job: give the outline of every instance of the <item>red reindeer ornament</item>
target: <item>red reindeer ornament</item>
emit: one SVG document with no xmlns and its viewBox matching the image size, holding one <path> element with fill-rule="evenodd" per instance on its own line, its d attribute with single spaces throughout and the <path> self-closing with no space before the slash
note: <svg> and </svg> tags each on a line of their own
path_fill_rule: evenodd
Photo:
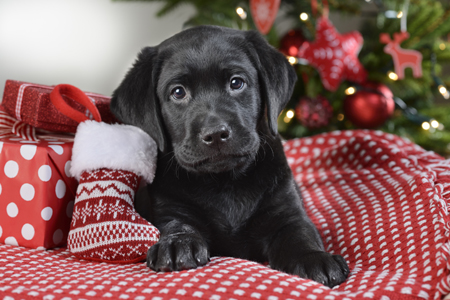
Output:
<svg viewBox="0 0 450 300">
<path fill-rule="evenodd" d="M 394 63 L 395 72 L 398 76 L 399 80 L 404 78 L 404 70 L 408 67 L 412 68 L 414 77 L 418 78 L 422 76 L 422 55 L 419 51 L 401 48 L 400 43 L 409 37 L 409 33 L 405 31 L 398 33 L 394 33 L 394 40 L 391 39 L 388 33 L 384 33 L 380 34 L 380 42 L 387 44 L 384 48 L 384 52 L 391 55 L 393 59 Z"/>
</svg>

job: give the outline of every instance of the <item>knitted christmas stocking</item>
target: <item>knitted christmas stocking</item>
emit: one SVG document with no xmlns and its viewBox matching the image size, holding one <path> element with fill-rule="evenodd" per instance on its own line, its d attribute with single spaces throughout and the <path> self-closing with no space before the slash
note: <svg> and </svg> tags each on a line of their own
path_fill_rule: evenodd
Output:
<svg viewBox="0 0 450 300">
<path fill-rule="evenodd" d="M 130 263 L 145 260 L 148 249 L 159 240 L 159 231 L 150 223 L 141 217 L 134 209 L 134 198 L 141 177 L 149 183 L 153 180 L 156 163 L 157 146 L 153 140 L 139 128 L 127 125 L 109 124 L 92 121 L 85 121 L 78 126 L 73 149 L 71 172 L 79 182 L 73 211 L 71 227 L 68 238 L 68 249 L 77 257 L 90 260 L 118 263 Z"/>
</svg>

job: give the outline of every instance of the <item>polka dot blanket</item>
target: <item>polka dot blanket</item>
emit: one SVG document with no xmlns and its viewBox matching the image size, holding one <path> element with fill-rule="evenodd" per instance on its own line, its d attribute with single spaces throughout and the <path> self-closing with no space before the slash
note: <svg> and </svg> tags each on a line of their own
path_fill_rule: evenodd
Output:
<svg viewBox="0 0 450 300">
<path fill-rule="evenodd" d="M 206 266 L 193 270 L 169 273 L 156 273 L 148 269 L 144 263 L 121 265 L 91 262 L 75 258 L 65 249 L 42 251 L 0 244 L 0 299 L 221 299 L 392 299 L 440 299 L 450 292 L 449 263 L 449 220 L 447 204 L 450 193 L 450 162 L 407 141 L 393 135 L 371 131 L 343 131 L 285 142 L 285 150 L 296 180 L 300 184 L 306 209 L 321 233 L 327 251 L 340 254 L 347 260 L 352 272 L 344 283 L 332 289 L 315 282 L 276 271 L 258 263 L 229 257 L 214 257 Z"/>
</svg>

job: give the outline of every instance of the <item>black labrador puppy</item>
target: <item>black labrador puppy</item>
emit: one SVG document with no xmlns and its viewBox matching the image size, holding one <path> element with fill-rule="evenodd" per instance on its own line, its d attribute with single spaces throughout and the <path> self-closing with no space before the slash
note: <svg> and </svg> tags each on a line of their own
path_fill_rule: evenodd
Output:
<svg viewBox="0 0 450 300">
<path fill-rule="evenodd" d="M 190 269 L 206 264 L 211 256 L 229 256 L 269 263 L 272 268 L 319 282 L 331 287 L 344 282 L 350 270 L 342 256 L 326 253 L 319 234 L 305 212 L 300 194 L 286 160 L 280 138 L 277 133 L 277 118 L 291 96 L 296 77 L 296 73 L 283 55 L 268 44 L 260 34 L 212 26 L 202 26 L 186 30 L 162 42 L 159 46 L 144 48 L 133 66 L 113 94 L 111 109 L 121 121 L 140 127 L 157 142 L 159 152 L 155 180 L 148 188 L 148 197 L 137 199 L 136 208 L 141 215 L 153 223 L 161 232 L 161 238 L 147 253 L 147 266 L 156 271 L 170 271 Z"/>
</svg>

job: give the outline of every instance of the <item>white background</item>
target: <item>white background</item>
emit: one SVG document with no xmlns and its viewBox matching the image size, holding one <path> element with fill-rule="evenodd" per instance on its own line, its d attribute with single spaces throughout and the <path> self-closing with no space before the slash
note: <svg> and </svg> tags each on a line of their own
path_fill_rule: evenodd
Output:
<svg viewBox="0 0 450 300">
<path fill-rule="evenodd" d="M 145 2 L 115 2 L 107 0 L 0 0 L 0 100 L 3 95 L 5 80 L 11 79 L 41 84 L 54 85 L 62 83 L 72 84 L 85 91 L 111 95 L 131 65 L 141 48 L 158 44 L 165 39 L 181 30 L 183 24 L 194 12 L 193 8 L 185 6 L 180 7 L 174 12 L 162 18 L 154 16 L 162 4 Z"/>
</svg>

